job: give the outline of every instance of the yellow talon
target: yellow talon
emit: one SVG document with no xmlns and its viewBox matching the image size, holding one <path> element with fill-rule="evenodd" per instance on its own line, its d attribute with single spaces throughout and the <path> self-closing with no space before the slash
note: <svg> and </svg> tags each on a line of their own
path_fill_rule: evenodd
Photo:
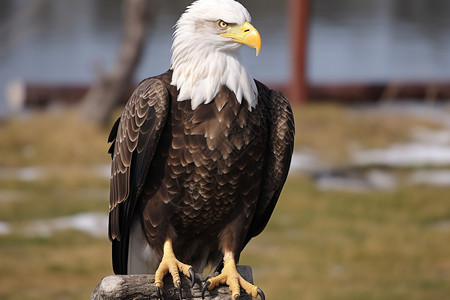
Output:
<svg viewBox="0 0 450 300">
<path fill-rule="evenodd" d="M 211 290 L 218 286 L 222 284 L 228 285 L 230 290 L 232 294 L 232 299 L 236 299 L 236 297 L 240 296 L 240 289 L 242 288 L 248 294 L 255 298 L 259 295 L 264 300 L 264 293 L 256 286 L 250 283 L 243 278 L 237 271 L 235 262 L 231 253 L 227 253 L 224 258 L 224 266 L 221 273 L 218 276 L 208 279 L 207 283 L 209 283 L 206 287 Z"/>
<path fill-rule="evenodd" d="M 173 250 L 171 241 L 167 240 L 164 245 L 163 256 L 158 268 L 155 273 L 155 284 L 161 291 L 164 285 L 163 280 L 166 274 L 169 273 L 172 275 L 173 281 L 175 287 L 180 288 L 181 286 L 180 272 L 193 281 L 194 281 L 192 267 L 180 262 L 175 256 Z"/>
</svg>

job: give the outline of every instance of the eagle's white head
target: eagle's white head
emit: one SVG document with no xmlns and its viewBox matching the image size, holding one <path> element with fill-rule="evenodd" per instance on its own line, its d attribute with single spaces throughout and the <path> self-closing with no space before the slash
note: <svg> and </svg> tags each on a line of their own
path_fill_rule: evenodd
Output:
<svg viewBox="0 0 450 300">
<path fill-rule="evenodd" d="M 173 40 L 172 50 L 171 69 L 173 70 L 172 83 L 179 91 L 178 101 L 191 99 L 192 109 L 203 103 L 210 103 L 224 84 L 235 93 L 240 104 L 244 98 L 248 103 L 251 110 L 257 103 L 258 93 L 254 80 L 242 64 L 237 50 L 244 44 L 256 49 L 257 56 L 261 47 L 261 39 L 257 30 L 250 24 L 251 18 L 247 10 L 239 3 L 233 0 L 198 0 L 191 4 L 177 22 Z"/>
</svg>

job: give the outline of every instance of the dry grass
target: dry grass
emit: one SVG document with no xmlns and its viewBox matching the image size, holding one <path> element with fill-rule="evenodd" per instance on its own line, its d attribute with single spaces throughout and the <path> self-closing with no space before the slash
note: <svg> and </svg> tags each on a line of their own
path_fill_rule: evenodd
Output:
<svg viewBox="0 0 450 300">
<path fill-rule="evenodd" d="M 64 232 L 54 235 L 51 239 L 45 238 L 27 238 L 16 236 L 0 239 L 1 256 L 0 261 L 0 279 L 2 283 L 0 287 L 0 299 L 87 299 L 101 278 L 110 274 L 109 243 L 106 238 L 100 240 L 91 238 L 76 232 Z"/>
<path fill-rule="evenodd" d="M 331 163 L 340 164 L 346 162 L 348 151 L 352 148 L 366 149 L 367 148 L 380 148 L 388 146 L 395 142 L 401 142 L 408 141 L 411 136 L 411 129 L 415 127 L 438 128 L 438 124 L 408 116 L 365 114 L 341 105 L 331 104 L 320 104 L 297 107 L 294 111 L 296 126 L 296 149 L 307 147 L 312 148 L 322 157 Z"/>
<path fill-rule="evenodd" d="M 450 261 L 448 235 L 450 229 L 438 230 L 435 224 L 450 220 L 449 188 L 405 187 L 389 192 L 357 193 L 320 191 L 308 178 L 298 175 L 289 178 L 273 217 L 263 234 L 251 242 L 243 254 L 241 263 L 253 265 L 255 282 L 264 289 L 269 299 L 446 299 L 450 293 Z M 0 181 L 0 192 L 15 192 L 15 199 L 0 199 L 0 221 L 7 221 L 16 227 L 36 219 L 44 219 L 90 211 L 107 211 L 107 197 L 108 181 L 85 174 L 86 166 L 108 162 L 106 139 L 109 130 L 95 128 L 79 121 L 73 111 L 66 114 L 40 114 L 0 125 L 1 148 L 0 149 L 0 166 L 62 165 L 73 171 L 64 176 L 51 176 L 32 182 L 24 182 L 13 179 Z M 0 299 L 86 299 L 102 276 L 111 274 L 109 243 L 106 238 L 98 239 L 73 231 L 62 231 L 48 238 L 28 237 L 18 233 L 0 236 Z M 298 107 L 295 112 L 297 125 L 296 148 L 305 146 L 317 149 L 320 154 L 336 162 L 344 162 L 349 145 L 356 143 L 361 147 L 383 146 L 395 141 L 408 140 L 411 126 L 435 126 L 409 118 L 382 118 L 359 116 L 343 107 L 330 105 Z M 86 190 L 103 191 L 86 197 Z"/>
<path fill-rule="evenodd" d="M 104 163 L 110 162 L 107 154 L 108 146 L 106 142 L 110 126 L 103 128 L 98 128 L 84 121 L 73 111 L 62 113 L 40 113 L 7 122 L 0 125 L 0 139 L 3 145 L 0 149 L 0 166 L 57 165 L 77 167 L 81 164 Z M 415 127 L 424 127 L 435 128 L 440 125 L 411 117 L 391 115 L 382 116 L 361 114 L 344 106 L 329 104 L 319 104 L 296 107 L 294 111 L 296 126 L 296 148 L 309 147 L 318 151 L 321 156 L 332 162 L 345 162 L 349 147 L 371 148 L 388 146 L 394 142 L 407 141 L 410 137 L 411 129 Z"/>
<path fill-rule="evenodd" d="M 257 283 L 266 289 L 270 299 L 443 299 L 450 294 L 450 259 L 446 238 L 448 231 L 437 230 L 433 224 L 450 219 L 450 205 L 444 195 L 449 193 L 449 188 L 436 189 L 430 188 L 411 188 L 399 191 L 364 194 L 319 191 L 305 178 L 291 176 L 276 211 L 266 231 L 252 243 L 245 253 L 242 263 L 253 264 Z"/>
<path fill-rule="evenodd" d="M 66 166 L 71 165 L 88 164 L 104 162 L 108 162 L 109 157 L 106 155 L 108 148 L 106 143 L 109 131 L 109 128 L 98 128 L 86 122 L 74 111 L 67 112 L 41 113 L 36 113 L 12 120 L 0 125 L 0 139 L 2 142 L 2 147 L 0 147 L 0 166 L 5 166 L 54 165 L 62 165 Z"/>
</svg>

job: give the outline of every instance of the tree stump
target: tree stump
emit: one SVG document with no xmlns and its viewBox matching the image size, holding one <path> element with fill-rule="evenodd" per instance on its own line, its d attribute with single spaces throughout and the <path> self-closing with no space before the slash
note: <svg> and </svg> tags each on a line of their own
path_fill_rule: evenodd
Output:
<svg viewBox="0 0 450 300">
<path fill-rule="evenodd" d="M 154 284 L 154 275 L 146 274 L 140 275 L 111 275 L 103 278 L 90 296 L 90 300 L 135 299 L 133 300 L 148 299 L 158 299 L 157 290 Z M 183 299 L 201 299 L 201 292 L 203 283 L 207 280 L 207 276 L 202 274 L 196 274 L 194 287 L 190 289 L 190 280 L 183 275 L 181 277 L 182 295 Z M 221 286 L 210 291 L 208 289 L 205 293 L 205 300 L 231 300 L 231 293 L 227 286 Z M 162 293 L 164 300 L 179 300 L 177 289 L 174 287 L 171 276 L 167 275 L 164 279 L 164 287 Z M 243 278 L 252 283 L 253 283 L 252 271 L 249 266 L 237 266 L 237 269 Z M 249 300 L 253 298 L 242 290 L 240 299 Z"/>
</svg>

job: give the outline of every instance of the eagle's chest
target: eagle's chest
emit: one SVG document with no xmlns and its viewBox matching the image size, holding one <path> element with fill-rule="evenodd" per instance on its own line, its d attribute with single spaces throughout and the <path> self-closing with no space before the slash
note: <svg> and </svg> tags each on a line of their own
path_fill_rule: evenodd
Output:
<svg viewBox="0 0 450 300">
<path fill-rule="evenodd" d="M 167 163 L 168 174 L 172 181 L 172 193 L 177 195 L 177 207 L 184 214 L 176 214 L 181 222 L 185 223 L 191 220 L 202 221 L 206 223 L 221 221 L 240 208 L 246 206 L 242 198 L 250 203 L 258 197 L 265 154 L 265 148 L 267 136 L 267 128 L 262 110 L 258 107 L 250 111 L 245 103 L 240 105 L 236 100 L 229 101 L 223 94 L 219 101 L 201 105 L 196 110 L 191 110 L 189 101 L 174 103 L 178 106 L 172 112 L 172 121 L 171 126 L 172 136 Z M 224 104 L 220 100 L 228 100 Z"/>
</svg>

